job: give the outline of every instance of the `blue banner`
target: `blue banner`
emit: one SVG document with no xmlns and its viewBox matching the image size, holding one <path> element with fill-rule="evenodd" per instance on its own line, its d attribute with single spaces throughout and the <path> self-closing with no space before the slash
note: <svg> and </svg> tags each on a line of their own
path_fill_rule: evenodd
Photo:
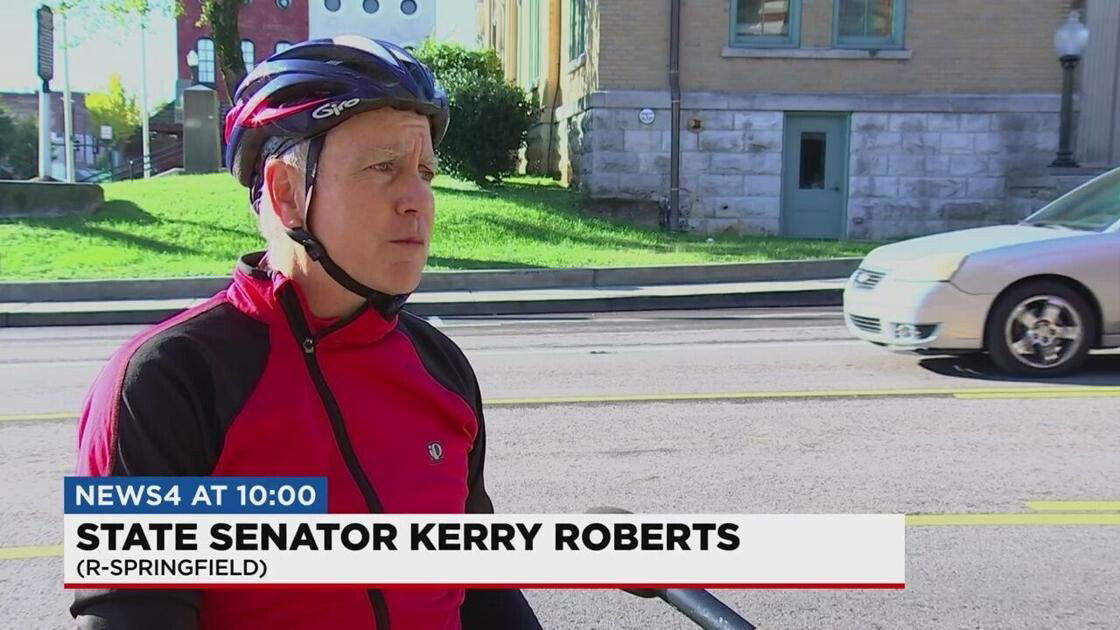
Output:
<svg viewBox="0 0 1120 630">
<path fill-rule="evenodd" d="M 158 477 L 64 477 L 64 514 L 315 514 L 327 512 L 327 481 L 325 477 Z"/>
</svg>

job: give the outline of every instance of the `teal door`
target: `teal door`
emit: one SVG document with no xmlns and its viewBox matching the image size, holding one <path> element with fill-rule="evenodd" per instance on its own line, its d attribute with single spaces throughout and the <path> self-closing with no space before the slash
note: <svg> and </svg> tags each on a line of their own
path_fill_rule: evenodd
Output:
<svg viewBox="0 0 1120 630">
<path fill-rule="evenodd" d="M 848 139 L 847 114 L 804 114 L 786 113 L 783 156 L 782 234 L 790 237 L 837 239 L 845 237 L 845 211 L 847 187 Z"/>
</svg>

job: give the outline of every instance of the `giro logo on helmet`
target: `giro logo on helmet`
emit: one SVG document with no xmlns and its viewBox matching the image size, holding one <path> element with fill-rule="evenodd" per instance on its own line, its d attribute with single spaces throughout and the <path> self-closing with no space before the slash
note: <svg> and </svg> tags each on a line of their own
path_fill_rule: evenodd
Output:
<svg viewBox="0 0 1120 630">
<path fill-rule="evenodd" d="M 351 108 L 359 103 L 359 99 L 355 98 L 344 101 L 325 104 L 315 109 L 312 113 L 312 117 L 316 119 L 323 119 L 339 115 L 347 109 Z"/>
</svg>

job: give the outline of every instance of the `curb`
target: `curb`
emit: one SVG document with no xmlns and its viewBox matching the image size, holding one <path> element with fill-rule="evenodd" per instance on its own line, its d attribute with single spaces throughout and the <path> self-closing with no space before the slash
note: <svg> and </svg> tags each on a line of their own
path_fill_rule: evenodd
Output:
<svg viewBox="0 0 1120 630">
<path fill-rule="evenodd" d="M 495 301 L 421 302 L 408 305 L 408 311 L 421 316 L 477 316 L 658 310 L 707 309 L 753 307 L 823 307 L 841 305 L 843 288 L 732 293 L 717 293 L 664 296 L 635 296 Z M 121 324 L 155 324 L 177 314 L 185 308 L 161 307 L 145 309 L 127 307 L 117 310 L 65 311 L 45 312 L 0 312 L 0 327 L 67 326 Z"/>
<path fill-rule="evenodd" d="M 425 272 L 418 291 L 482 291 L 663 285 L 668 284 L 704 284 L 724 282 L 783 281 L 836 278 L 850 276 L 858 266 L 860 258 L 817 259 L 816 260 L 613 268 L 536 269 Z M 200 298 L 209 297 L 228 286 L 230 279 L 224 276 L 156 279 L 43 281 L 39 282 L 0 282 L 0 302 L 114 301 Z"/>
</svg>

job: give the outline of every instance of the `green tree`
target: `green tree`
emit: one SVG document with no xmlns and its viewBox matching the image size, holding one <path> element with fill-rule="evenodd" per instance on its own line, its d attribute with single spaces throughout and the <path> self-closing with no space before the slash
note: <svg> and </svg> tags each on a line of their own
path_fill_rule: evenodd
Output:
<svg viewBox="0 0 1120 630">
<path fill-rule="evenodd" d="M 112 128 L 114 146 L 121 147 L 138 131 L 141 124 L 140 111 L 136 97 L 125 92 L 119 74 L 111 74 L 109 81 L 109 88 L 104 92 L 91 92 L 86 97 L 86 106 L 95 131 L 106 125 Z"/>
<path fill-rule="evenodd" d="M 38 137 L 36 124 L 33 120 L 16 118 L 0 107 L 0 164 L 15 177 L 20 179 L 32 177 L 37 173 L 38 163 Z"/>
<path fill-rule="evenodd" d="M 503 77 L 502 65 L 497 53 L 492 49 L 476 50 L 468 49 L 458 44 L 437 42 L 428 38 L 414 52 L 433 72 L 445 89 L 450 89 L 481 78 L 486 78 L 501 81 Z"/>
<path fill-rule="evenodd" d="M 519 162 L 518 151 L 524 143 L 533 120 L 533 108 L 524 90 L 504 80 L 500 61 L 493 50 L 470 50 L 456 44 L 438 43 L 429 40 L 416 50 L 416 55 L 429 66 L 449 96 L 451 124 L 439 150 L 441 168 L 453 175 L 484 185 L 493 182 L 500 182 L 502 178 L 515 172 Z"/>
<path fill-rule="evenodd" d="M 202 0 L 202 19 L 199 24 L 210 27 L 215 45 L 217 61 L 226 88 L 227 98 L 232 99 L 237 87 L 246 74 L 246 70 L 242 53 L 238 22 L 240 9 L 244 4 L 244 0 Z"/>
</svg>

